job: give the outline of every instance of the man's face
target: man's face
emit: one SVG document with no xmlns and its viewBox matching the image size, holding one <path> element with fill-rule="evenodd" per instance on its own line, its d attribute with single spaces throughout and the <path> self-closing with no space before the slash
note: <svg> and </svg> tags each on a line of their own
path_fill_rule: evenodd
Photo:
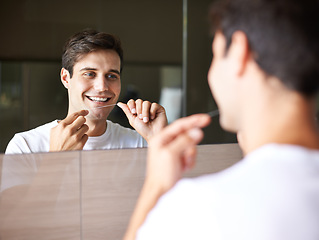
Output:
<svg viewBox="0 0 319 240">
<path fill-rule="evenodd" d="M 109 105 L 116 104 L 118 100 L 121 91 L 120 70 L 120 56 L 113 50 L 100 50 L 89 53 L 84 56 L 74 65 L 72 78 L 69 78 L 68 82 L 63 84 L 68 88 L 69 100 L 69 114 L 84 109 L 90 110 L 87 116 L 88 119 L 105 120 L 115 106 L 107 107 L 103 107 Z"/>
<path fill-rule="evenodd" d="M 237 96 L 234 71 L 233 72 L 234 66 L 232 56 L 231 54 L 226 53 L 226 40 L 224 36 L 221 32 L 216 32 L 214 39 L 212 48 L 213 54 L 213 58 L 210 69 L 208 75 L 208 81 L 211 91 L 218 106 L 220 113 L 220 123 L 222 127 L 226 130 L 235 132 L 237 131 L 236 116 L 236 110 L 238 101 Z"/>
</svg>

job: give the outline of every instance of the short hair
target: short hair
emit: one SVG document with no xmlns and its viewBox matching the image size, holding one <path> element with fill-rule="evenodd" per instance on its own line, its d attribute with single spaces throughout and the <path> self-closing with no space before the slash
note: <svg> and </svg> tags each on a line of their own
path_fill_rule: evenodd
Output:
<svg viewBox="0 0 319 240">
<path fill-rule="evenodd" d="M 253 53 L 255 61 L 266 74 L 274 76 L 281 80 L 284 85 L 288 88 L 297 91 L 305 96 L 314 96 L 317 92 L 319 88 L 319 0 L 224 0 L 213 4 L 211 10 L 211 17 L 213 30 L 219 29 L 226 38 L 228 48 L 231 42 L 232 35 L 235 31 L 240 30 L 244 32 L 248 39 L 250 49 Z"/>
<path fill-rule="evenodd" d="M 86 29 L 71 36 L 66 42 L 63 49 L 62 60 L 62 67 L 69 71 L 71 78 L 73 74 L 73 68 L 76 63 L 77 62 L 88 53 L 100 50 L 105 50 L 110 49 L 116 51 L 120 58 L 121 64 L 120 71 L 122 70 L 123 52 L 120 39 L 114 35 L 102 32 L 97 31 L 92 29 Z"/>
</svg>

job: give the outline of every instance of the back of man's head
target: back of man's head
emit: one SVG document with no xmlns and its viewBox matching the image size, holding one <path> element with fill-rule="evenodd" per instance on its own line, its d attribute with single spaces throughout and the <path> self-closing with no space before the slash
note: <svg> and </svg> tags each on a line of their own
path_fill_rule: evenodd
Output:
<svg viewBox="0 0 319 240">
<path fill-rule="evenodd" d="M 225 36 L 229 47 L 232 35 L 235 31 L 239 30 L 244 32 L 248 39 L 250 49 L 257 63 L 266 74 L 276 77 L 282 81 L 286 87 L 299 92 L 306 96 L 313 96 L 319 89 L 319 0 L 222 0 L 212 5 L 211 15 L 214 29 L 221 30 Z"/>
<path fill-rule="evenodd" d="M 73 74 L 73 68 L 76 62 L 78 62 L 82 57 L 91 52 L 99 50 L 105 50 L 110 49 L 116 51 L 120 58 L 121 62 L 121 68 L 122 70 L 123 52 L 120 39 L 115 36 L 114 35 L 90 29 L 88 29 L 75 34 L 68 39 L 65 44 L 63 49 L 62 60 L 62 67 L 69 71 L 71 78 Z"/>
</svg>

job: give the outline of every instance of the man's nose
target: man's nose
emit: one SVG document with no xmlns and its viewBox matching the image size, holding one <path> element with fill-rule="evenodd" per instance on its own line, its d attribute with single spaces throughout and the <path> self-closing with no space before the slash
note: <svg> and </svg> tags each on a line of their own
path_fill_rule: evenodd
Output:
<svg viewBox="0 0 319 240">
<path fill-rule="evenodd" d="M 105 91 L 109 89 L 107 88 L 109 88 L 107 79 L 103 76 L 99 76 L 99 77 L 95 79 L 94 88 L 98 91 Z"/>
</svg>

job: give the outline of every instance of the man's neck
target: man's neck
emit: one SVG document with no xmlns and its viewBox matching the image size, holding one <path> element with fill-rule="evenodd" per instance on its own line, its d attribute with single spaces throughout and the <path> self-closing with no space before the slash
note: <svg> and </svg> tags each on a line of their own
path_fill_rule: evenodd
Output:
<svg viewBox="0 0 319 240">
<path fill-rule="evenodd" d="M 290 96 L 279 99 L 271 99 L 265 104 L 255 104 L 255 111 L 249 111 L 250 113 L 243 122 L 242 129 L 240 133 L 242 141 L 241 145 L 245 154 L 246 154 L 266 144 L 272 143 L 297 145 L 312 149 L 319 149 L 319 138 L 318 129 L 316 121 L 313 101 L 307 100 L 297 94 L 293 94 Z"/>
<path fill-rule="evenodd" d="M 107 124 L 106 120 L 96 120 L 88 119 L 87 117 L 86 124 L 88 125 L 89 129 L 87 133 L 88 136 L 91 137 L 96 136 L 100 136 L 105 133 L 105 132 L 107 128 Z"/>
</svg>

